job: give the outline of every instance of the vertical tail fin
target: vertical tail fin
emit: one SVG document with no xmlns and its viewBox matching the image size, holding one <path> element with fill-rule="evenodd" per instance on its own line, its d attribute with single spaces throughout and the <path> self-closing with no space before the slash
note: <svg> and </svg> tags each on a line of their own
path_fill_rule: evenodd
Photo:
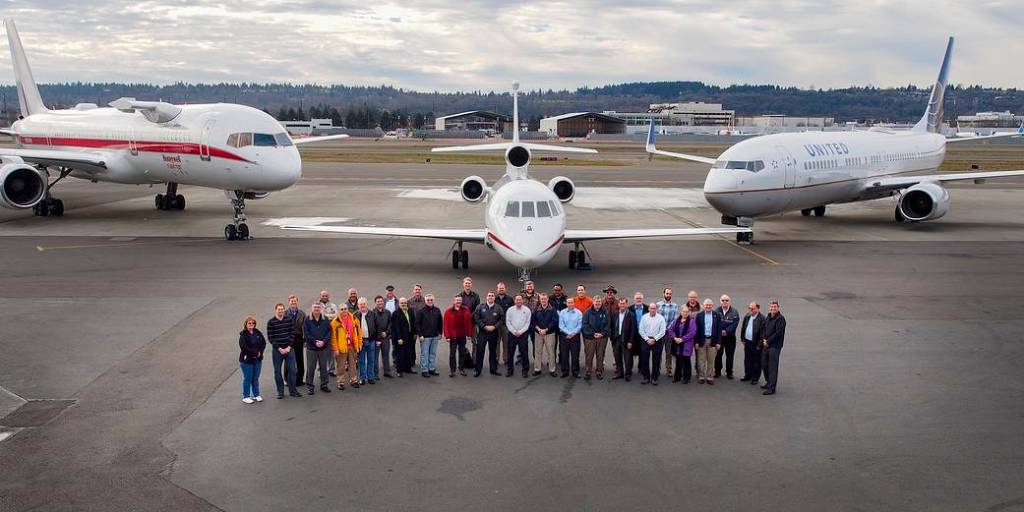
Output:
<svg viewBox="0 0 1024 512">
<path fill-rule="evenodd" d="M 656 150 L 655 142 L 656 132 L 655 118 L 651 117 L 646 143 L 646 151 L 651 152 Z"/>
<path fill-rule="evenodd" d="M 519 123 L 518 100 L 518 95 L 519 85 L 518 80 L 512 83 L 513 109 L 513 143 L 519 143 L 519 131 L 520 127 Z"/>
<path fill-rule="evenodd" d="M 22 116 L 26 117 L 33 114 L 47 111 L 35 82 L 13 19 L 5 17 L 4 21 L 9 42 L 16 84 Z"/>
<path fill-rule="evenodd" d="M 935 133 L 939 133 L 941 129 L 941 125 L 943 120 L 944 96 L 947 86 L 947 81 L 948 71 L 954 44 L 954 37 L 949 37 L 943 60 L 937 80 L 932 90 L 926 111 L 917 124 L 913 127 L 912 131 L 922 133 L 928 132 Z"/>
</svg>

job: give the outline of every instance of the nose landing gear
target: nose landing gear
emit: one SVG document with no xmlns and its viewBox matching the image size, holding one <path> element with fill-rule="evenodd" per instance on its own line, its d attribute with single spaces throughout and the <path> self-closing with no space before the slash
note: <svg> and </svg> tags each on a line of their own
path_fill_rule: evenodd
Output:
<svg viewBox="0 0 1024 512">
<path fill-rule="evenodd" d="M 166 194 L 157 194 L 153 200 L 157 209 L 162 211 L 177 210 L 184 210 L 185 206 L 185 199 L 183 195 L 177 193 L 177 188 L 178 184 L 173 182 L 166 183 Z"/>
<path fill-rule="evenodd" d="M 225 226 L 224 233 L 225 239 L 229 241 L 238 240 L 247 240 L 251 239 L 249 229 L 246 223 L 246 218 L 244 213 L 245 203 L 244 191 L 228 191 L 227 194 L 231 201 L 234 210 L 233 223 Z"/>
</svg>

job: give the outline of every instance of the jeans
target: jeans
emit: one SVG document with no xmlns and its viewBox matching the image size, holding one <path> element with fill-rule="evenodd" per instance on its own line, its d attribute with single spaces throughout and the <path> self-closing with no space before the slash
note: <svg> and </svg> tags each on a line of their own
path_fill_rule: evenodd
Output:
<svg viewBox="0 0 1024 512">
<path fill-rule="evenodd" d="M 359 374 L 360 380 L 373 380 L 377 379 L 376 355 L 378 350 L 373 339 L 364 338 L 362 349 L 359 351 L 358 358 Z"/>
<path fill-rule="evenodd" d="M 716 377 L 720 377 L 722 373 L 723 363 L 723 357 L 725 362 L 726 375 L 730 377 L 733 376 L 734 360 L 736 345 L 736 336 L 722 336 L 721 341 L 721 348 L 716 355 L 714 367 Z"/>
<path fill-rule="evenodd" d="M 570 337 L 564 335 L 560 335 L 559 351 L 561 372 L 564 377 L 570 373 L 575 377 L 579 377 L 580 367 L 580 363 L 579 359 L 580 351 L 580 341 L 581 335 L 578 333 Z"/>
<path fill-rule="evenodd" d="M 510 332 L 508 338 L 506 356 L 506 368 L 509 373 L 513 372 L 516 360 L 514 356 L 517 348 L 521 357 L 522 363 L 521 367 L 524 374 L 528 372 L 530 367 L 528 347 L 529 343 L 528 334 L 524 332 L 521 336 L 516 336 Z"/>
<path fill-rule="evenodd" d="M 262 364 L 262 360 L 258 360 L 250 363 L 244 362 L 239 363 L 243 375 L 242 388 L 242 398 L 260 396 L 259 384 L 259 380 Z"/>
<path fill-rule="evenodd" d="M 420 360 L 419 364 L 421 373 L 431 371 L 436 371 L 437 355 L 437 347 L 441 337 L 425 337 L 420 340 Z"/>
<path fill-rule="evenodd" d="M 290 393 L 296 393 L 296 377 L 297 367 L 296 363 L 295 352 L 291 351 L 286 355 L 282 356 L 276 348 L 272 348 L 274 378 L 278 394 L 283 394 L 286 382 Z M 284 375 L 282 375 L 282 364 L 284 368 Z"/>
<path fill-rule="evenodd" d="M 466 337 L 456 337 L 449 340 L 449 361 L 450 373 L 453 374 L 458 370 L 462 370 L 463 354 L 467 353 L 466 342 Z"/>
</svg>

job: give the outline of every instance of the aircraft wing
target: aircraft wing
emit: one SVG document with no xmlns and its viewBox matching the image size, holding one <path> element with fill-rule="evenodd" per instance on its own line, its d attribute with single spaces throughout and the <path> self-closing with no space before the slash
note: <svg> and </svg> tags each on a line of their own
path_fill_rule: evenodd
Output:
<svg viewBox="0 0 1024 512">
<path fill-rule="evenodd" d="M 102 153 L 28 149 L 10 148 L 0 148 L 0 155 L 4 156 L 21 157 L 25 162 L 54 166 L 66 167 L 89 172 L 96 172 L 106 169 L 105 157 Z"/>
<path fill-rule="evenodd" d="M 521 146 L 533 151 L 542 151 L 566 153 L 576 153 L 595 154 L 599 152 L 595 149 L 532 143 L 526 142 L 503 142 L 501 143 L 481 144 L 465 146 L 447 146 L 432 148 L 431 151 L 437 153 L 468 152 L 497 151 L 504 151 L 514 146 Z"/>
<path fill-rule="evenodd" d="M 485 239 L 485 229 L 434 229 L 412 228 L 370 227 L 364 226 L 286 225 L 282 229 L 328 233 L 394 237 L 437 239 L 479 243 L 483 243 Z"/>
<path fill-rule="evenodd" d="M 15 131 L 8 129 L 0 129 L 0 135 L 5 135 L 13 137 L 17 137 L 17 133 Z"/>
<path fill-rule="evenodd" d="M 346 134 L 335 134 L 337 135 L 315 136 L 311 137 L 293 138 L 292 140 L 292 144 L 299 145 L 317 143 L 332 140 L 348 138 L 350 136 Z"/>
<path fill-rule="evenodd" d="M 724 227 L 722 228 L 666 228 L 644 229 L 610 229 L 588 230 L 576 230 L 570 229 L 565 231 L 564 243 L 569 243 L 599 240 L 680 236 L 690 236 L 740 233 L 752 232 L 750 228 L 740 227 Z"/>
<path fill-rule="evenodd" d="M 1016 137 L 1024 135 L 1024 121 L 1016 132 L 997 133 L 995 134 L 984 136 L 966 137 L 950 139 L 945 140 L 947 144 L 952 143 L 959 143 L 973 141 L 979 141 L 1002 138 L 1012 137 Z"/>
<path fill-rule="evenodd" d="M 693 161 L 712 165 L 716 162 L 715 158 L 665 151 L 657 149 L 655 143 L 655 123 L 653 117 L 650 123 L 646 145 L 646 151 L 650 154 L 654 154 Z"/>
<path fill-rule="evenodd" d="M 879 179 L 869 182 L 869 189 L 881 189 L 896 190 L 910 187 L 923 182 L 936 182 L 940 183 L 947 182 L 975 180 L 979 184 L 988 179 L 999 178 L 1024 177 L 1024 170 L 1016 170 L 1014 171 L 1002 171 L 955 173 L 929 175 L 905 176 Z"/>
</svg>

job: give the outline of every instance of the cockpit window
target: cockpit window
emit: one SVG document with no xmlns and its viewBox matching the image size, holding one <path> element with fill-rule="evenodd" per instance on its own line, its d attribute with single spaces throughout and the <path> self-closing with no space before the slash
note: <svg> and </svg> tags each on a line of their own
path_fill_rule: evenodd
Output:
<svg viewBox="0 0 1024 512">
<path fill-rule="evenodd" d="M 764 169 L 765 165 L 763 161 L 732 161 L 720 160 L 715 162 L 714 168 L 718 169 L 739 170 L 746 170 L 752 172 L 758 172 Z"/>
<path fill-rule="evenodd" d="M 276 141 L 278 146 L 285 147 L 292 146 L 293 144 L 290 138 L 286 132 L 282 132 L 274 135 Z"/>
<path fill-rule="evenodd" d="M 537 201 L 537 217 L 552 217 L 550 206 L 547 201 Z"/>
<path fill-rule="evenodd" d="M 535 211 L 534 202 L 530 201 L 523 201 L 522 204 L 521 216 L 525 218 L 526 217 L 532 218 L 535 217 Z"/>
<path fill-rule="evenodd" d="M 554 215 L 558 215 L 562 213 L 559 206 L 557 202 L 552 200 L 547 201 L 550 203 L 551 209 Z"/>
<path fill-rule="evenodd" d="M 274 135 L 270 134 L 254 133 L 253 136 L 254 146 L 273 147 L 277 145 Z"/>
<path fill-rule="evenodd" d="M 229 136 L 227 140 L 227 145 L 231 147 L 238 147 L 238 142 L 239 134 L 235 133 L 230 135 Z"/>
<path fill-rule="evenodd" d="M 506 208 L 505 217 L 519 217 L 519 201 L 508 201 Z"/>
<path fill-rule="evenodd" d="M 275 134 L 251 133 L 235 133 L 228 136 L 227 145 L 231 147 L 241 148 L 251 145 L 266 147 L 283 147 L 292 146 L 293 144 L 289 136 L 284 132 Z"/>
</svg>

